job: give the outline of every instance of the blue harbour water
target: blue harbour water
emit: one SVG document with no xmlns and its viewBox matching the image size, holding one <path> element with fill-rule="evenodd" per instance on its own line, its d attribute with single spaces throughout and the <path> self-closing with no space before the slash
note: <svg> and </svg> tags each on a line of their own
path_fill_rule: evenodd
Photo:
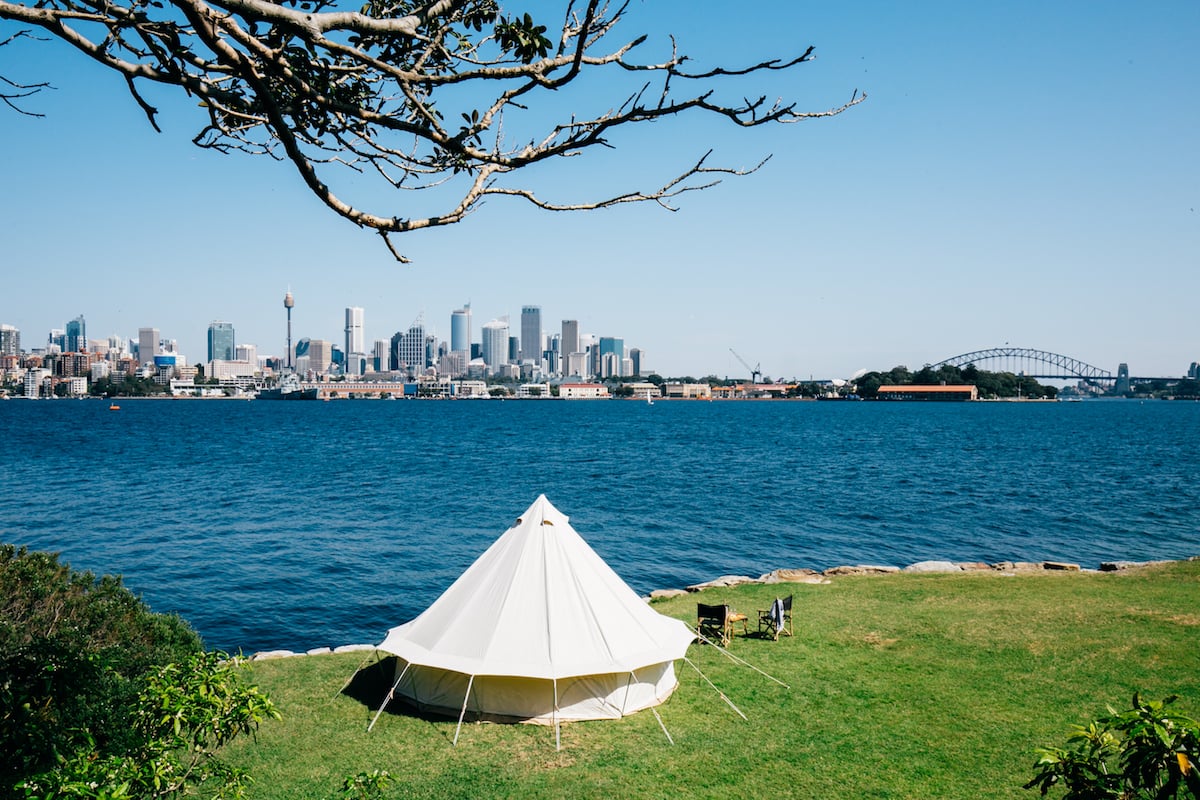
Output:
<svg viewBox="0 0 1200 800">
<path fill-rule="evenodd" d="M 381 640 L 387 629 L 418 614 L 542 492 L 572 520 L 572 524 L 636 591 L 680 587 L 724 574 L 757 575 L 778 567 L 825 568 L 842 564 L 906 564 L 929 559 L 987 562 L 1065 560 L 1095 567 L 1104 560 L 1179 558 L 1200 554 L 1200 403 L 1116 401 L 943 404 L 901 403 L 550 401 L 347 401 L 310 403 L 126 400 L 113 412 L 104 401 L 0 401 L 0 431 L 6 479 L 0 498 L 0 541 L 58 552 L 77 569 L 118 574 L 156 610 L 178 612 L 193 624 L 211 647 L 233 650 L 295 649 Z"/>
</svg>

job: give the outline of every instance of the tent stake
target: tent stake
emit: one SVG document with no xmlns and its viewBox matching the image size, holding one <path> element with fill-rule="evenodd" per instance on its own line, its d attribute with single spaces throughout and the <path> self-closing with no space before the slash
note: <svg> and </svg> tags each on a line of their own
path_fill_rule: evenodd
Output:
<svg viewBox="0 0 1200 800">
<path fill-rule="evenodd" d="M 411 664 L 407 663 L 404 668 L 387 694 L 383 702 L 368 727 L 367 732 L 369 733 L 388 704 L 391 700 L 397 687 L 407 672 Z"/>
<path fill-rule="evenodd" d="M 464 699 L 453 742 L 453 746 L 457 746 L 457 743 L 465 715 L 466 708 L 469 700 L 470 693 L 473 683 L 474 675 L 470 675 L 468 685 Z"/>
<path fill-rule="evenodd" d="M 558 717 L 559 705 L 557 689 L 557 680 L 555 677 L 553 681 L 554 707 L 553 715 L 556 741 L 556 752 L 561 752 L 561 738 L 560 727 Z"/>
</svg>

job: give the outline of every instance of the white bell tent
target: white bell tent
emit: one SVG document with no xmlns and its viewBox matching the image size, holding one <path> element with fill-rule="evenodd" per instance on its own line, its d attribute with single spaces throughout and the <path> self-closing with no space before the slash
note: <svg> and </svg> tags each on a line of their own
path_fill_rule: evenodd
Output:
<svg viewBox="0 0 1200 800">
<path fill-rule="evenodd" d="M 683 657 L 696 634 L 683 622 L 655 612 L 592 550 L 557 509 L 543 495 L 424 612 L 411 621 L 392 629 L 377 649 L 397 656 L 396 680 L 383 705 L 397 693 L 421 709 L 458 715 L 460 725 L 468 710 L 477 718 L 557 725 L 562 721 L 616 718 L 665 702 L 677 685 L 673 662 Z"/>
</svg>

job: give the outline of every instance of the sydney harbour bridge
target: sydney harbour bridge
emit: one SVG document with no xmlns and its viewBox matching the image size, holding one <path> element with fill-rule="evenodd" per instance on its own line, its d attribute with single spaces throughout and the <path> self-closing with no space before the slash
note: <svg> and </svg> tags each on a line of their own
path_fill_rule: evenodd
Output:
<svg viewBox="0 0 1200 800">
<path fill-rule="evenodd" d="M 970 352 L 954 356 L 930 365 L 934 369 L 944 366 L 964 367 L 972 363 L 982 369 L 995 372 L 1008 372 L 1038 379 L 1069 380 L 1080 380 L 1094 384 L 1110 384 L 1127 380 L 1131 383 L 1142 383 L 1156 381 L 1175 381 L 1179 378 L 1145 377 L 1130 377 L 1126 365 L 1121 365 L 1116 374 L 1071 357 L 1041 350 L 1004 346 Z"/>
</svg>

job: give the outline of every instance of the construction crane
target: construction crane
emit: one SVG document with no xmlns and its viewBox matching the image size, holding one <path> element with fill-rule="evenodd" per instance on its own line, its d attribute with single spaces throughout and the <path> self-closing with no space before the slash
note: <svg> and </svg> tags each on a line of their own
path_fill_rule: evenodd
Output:
<svg viewBox="0 0 1200 800">
<path fill-rule="evenodd" d="M 744 366 L 751 372 L 752 383 L 758 385 L 761 381 L 762 375 L 759 364 L 753 367 L 735 351 L 730 347 L 730 351 L 737 359 Z"/>
</svg>

